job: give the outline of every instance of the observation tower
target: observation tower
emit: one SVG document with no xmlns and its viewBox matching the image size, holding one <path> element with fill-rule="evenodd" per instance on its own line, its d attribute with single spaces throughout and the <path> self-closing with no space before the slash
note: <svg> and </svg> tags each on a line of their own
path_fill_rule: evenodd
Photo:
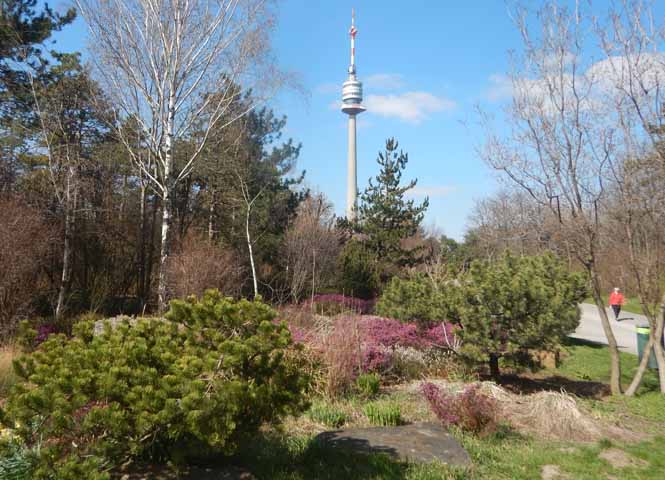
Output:
<svg viewBox="0 0 665 480">
<path fill-rule="evenodd" d="M 355 53 L 355 39 L 357 32 L 355 25 L 355 15 L 352 9 L 352 20 L 351 27 L 349 32 L 351 44 L 351 50 L 350 65 L 348 69 L 348 79 L 343 83 L 342 92 L 342 112 L 348 115 L 348 133 L 347 182 L 347 202 L 346 215 L 349 220 L 355 219 L 356 214 L 357 192 L 357 159 L 356 136 L 356 116 L 366 110 L 362 103 L 362 83 L 356 78 Z"/>
</svg>

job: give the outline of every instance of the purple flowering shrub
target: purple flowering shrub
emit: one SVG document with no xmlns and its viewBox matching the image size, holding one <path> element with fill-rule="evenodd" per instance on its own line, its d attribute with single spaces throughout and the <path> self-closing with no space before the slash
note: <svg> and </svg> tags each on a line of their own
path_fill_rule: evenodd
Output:
<svg viewBox="0 0 665 480">
<path fill-rule="evenodd" d="M 442 423 L 446 427 L 456 426 L 466 431 L 479 435 L 486 435 L 496 431 L 498 408 L 496 401 L 480 391 L 480 384 L 474 384 L 467 387 L 462 393 L 454 394 L 443 391 L 433 383 L 426 383 L 421 386 L 421 391 L 432 411 Z"/>
<path fill-rule="evenodd" d="M 404 378 L 418 378 L 427 368 L 426 352 L 441 351 L 452 348 L 456 341 L 454 327 L 449 324 L 441 324 L 422 331 L 414 324 L 403 323 L 393 319 L 374 316 L 363 316 L 343 315 L 328 320 L 324 327 L 306 328 L 291 324 L 289 326 L 294 341 L 305 345 L 306 349 L 316 357 L 323 368 L 326 393 L 333 396 L 348 390 L 359 374 L 373 372 L 399 379 Z"/>
<path fill-rule="evenodd" d="M 35 346 L 39 345 L 48 339 L 49 335 L 56 333 L 56 327 L 51 324 L 42 324 L 37 327 L 37 334 L 35 338 Z"/>
</svg>

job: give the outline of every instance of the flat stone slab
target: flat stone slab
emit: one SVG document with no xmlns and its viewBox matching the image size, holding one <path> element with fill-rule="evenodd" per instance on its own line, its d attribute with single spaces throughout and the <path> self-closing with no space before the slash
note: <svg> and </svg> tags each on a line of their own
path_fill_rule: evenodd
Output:
<svg viewBox="0 0 665 480">
<path fill-rule="evenodd" d="M 394 427 L 379 427 L 330 431 L 319 434 L 316 438 L 319 442 L 332 447 L 348 448 L 354 451 L 365 453 L 385 453 L 401 460 L 420 463 L 428 463 L 435 460 L 453 466 L 468 466 L 472 463 L 469 455 L 455 438 L 450 435 L 443 426 L 431 423 L 418 423 Z"/>
</svg>

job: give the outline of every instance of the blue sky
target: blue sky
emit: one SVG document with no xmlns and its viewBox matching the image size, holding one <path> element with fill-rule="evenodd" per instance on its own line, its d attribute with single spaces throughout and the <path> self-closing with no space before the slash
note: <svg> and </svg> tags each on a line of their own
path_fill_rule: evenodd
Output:
<svg viewBox="0 0 665 480">
<path fill-rule="evenodd" d="M 496 190 L 498 181 L 473 151 L 481 139 L 481 132 L 474 125 L 474 108 L 477 103 L 490 111 L 498 110 L 503 91 L 495 79 L 507 70 L 509 49 L 519 49 L 519 36 L 510 19 L 504 0 L 474 0 L 465 2 L 373 0 L 284 0 L 279 7 L 279 21 L 274 38 L 275 51 L 282 68 L 297 74 L 307 94 L 285 90 L 270 104 L 275 111 L 288 116 L 287 135 L 304 144 L 298 168 L 306 170 L 308 185 L 325 193 L 334 204 L 337 212 L 343 214 L 345 206 L 346 153 L 346 117 L 335 107 L 341 102 L 341 87 L 349 61 L 349 30 L 351 8 L 355 6 L 357 29 L 356 60 L 359 79 L 363 82 L 368 111 L 359 117 L 358 144 L 358 183 L 361 191 L 378 169 L 375 159 L 387 137 L 396 137 L 410 158 L 405 177 L 419 179 L 415 198 L 429 193 L 430 204 L 425 223 L 454 238 L 461 239 L 474 201 Z M 55 38 L 59 49 L 70 51 L 85 49 L 85 24 L 78 20 Z"/>
</svg>

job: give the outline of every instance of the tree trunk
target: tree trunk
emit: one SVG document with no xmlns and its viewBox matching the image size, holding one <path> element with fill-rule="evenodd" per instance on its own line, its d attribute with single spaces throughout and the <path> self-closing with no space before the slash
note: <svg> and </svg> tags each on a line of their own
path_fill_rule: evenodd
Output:
<svg viewBox="0 0 665 480">
<path fill-rule="evenodd" d="M 617 395 L 621 394 L 622 390 L 620 378 L 621 378 L 621 372 L 619 352 L 617 343 L 611 328 L 610 323 L 602 296 L 600 282 L 599 278 L 594 265 L 587 266 L 592 282 L 592 294 L 601 319 L 601 323 L 608 342 L 608 348 L 610 355 L 610 387 L 612 395 Z"/>
<path fill-rule="evenodd" d="M 631 382 L 625 393 L 626 396 L 634 396 L 641 383 L 643 375 L 646 371 L 648 365 L 649 357 L 654 345 L 654 341 L 655 335 L 653 331 L 652 331 L 643 353 L 643 356 L 638 366 L 638 368 Z"/>
<path fill-rule="evenodd" d="M 656 326 L 654 334 L 654 353 L 658 366 L 659 381 L 661 393 L 665 393 L 665 353 L 663 349 L 662 343 L 665 324 L 665 303 L 661 307 L 660 315 L 657 316 L 656 321 Z"/>
<path fill-rule="evenodd" d="M 500 378 L 499 361 L 499 356 L 495 354 L 490 354 L 489 357 L 489 361 L 490 373 L 491 377 L 495 380 L 497 380 Z"/>
<path fill-rule="evenodd" d="M 56 321 L 60 319 L 64 313 L 66 297 L 70 286 L 72 267 L 71 263 L 72 251 L 72 239 L 74 223 L 74 212 L 76 201 L 76 194 L 73 177 L 74 175 L 72 167 L 69 167 L 64 202 L 64 217 L 65 215 L 64 230 L 63 263 L 61 280 L 55 312 Z"/>
<path fill-rule="evenodd" d="M 208 239 L 211 244 L 214 236 L 214 225 L 215 203 L 215 197 L 214 192 L 211 192 L 210 197 L 210 202 L 208 212 Z"/>
<path fill-rule="evenodd" d="M 246 236 L 249 255 L 252 273 L 254 293 L 255 299 L 258 295 L 258 288 L 256 272 L 251 239 L 249 225 L 250 216 L 251 208 L 249 204 L 246 211 Z"/>
<path fill-rule="evenodd" d="M 170 254 L 169 234 L 173 213 L 173 202 L 176 196 L 175 183 L 172 178 L 173 164 L 174 159 L 173 152 L 173 148 L 175 117 L 175 95 L 174 86 L 171 84 L 168 106 L 168 113 L 165 144 L 164 172 L 162 195 L 162 218 L 161 233 L 160 264 L 158 288 L 158 307 L 160 314 L 166 310 L 167 296 L 167 275 L 166 268 L 169 254 Z"/>
<path fill-rule="evenodd" d="M 138 240 L 139 241 L 138 264 L 138 272 L 137 291 L 141 309 L 143 311 L 147 302 L 146 293 L 146 230 L 147 226 L 146 209 L 146 186 L 141 182 L 140 193 L 140 228 Z"/>
<path fill-rule="evenodd" d="M 160 263 L 158 289 L 158 308 L 160 313 L 165 311 L 167 300 L 167 264 L 170 251 L 169 236 L 172 215 L 171 200 L 167 193 L 165 193 L 162 208 L 161 238 L 160 257 Z"/>
<path fill-rule="evenodd" d="M 148 232 L 148 239 L 146 261 L 145 284 L 145 299 L 146 305 L 149 304 L 151 296 L 152 280 L 152 276 L 155 254 L 155 228 L 157 224 L 157 217 L 160 206 L 159 205 L 159 197 L 155 195 L 153 198 L 151 216 Z"/>
</svg>

